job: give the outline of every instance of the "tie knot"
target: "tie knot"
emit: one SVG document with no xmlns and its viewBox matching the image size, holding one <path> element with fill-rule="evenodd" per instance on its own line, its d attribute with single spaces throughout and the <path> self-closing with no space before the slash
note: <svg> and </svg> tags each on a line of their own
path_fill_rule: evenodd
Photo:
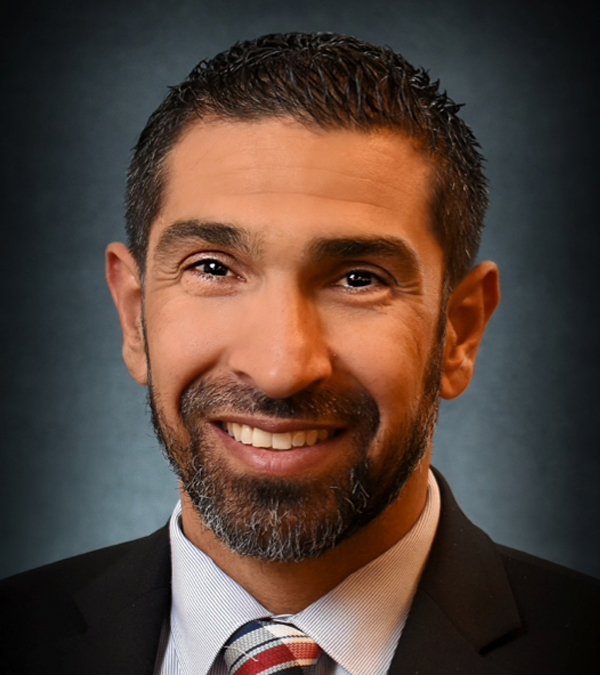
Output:
<svg viewBox="0 0 600 675">
<path fill-rule="evenodd" d="M 292 625 L 263 620 L 249 622 L 236 631 L 227 642 L 224 649 L 224 658 L 228 668 L 228 675 L 311 675 L 314 671 L 314 667 L 321 653 L 321 649 L 312 639 Z"/>
</svg>

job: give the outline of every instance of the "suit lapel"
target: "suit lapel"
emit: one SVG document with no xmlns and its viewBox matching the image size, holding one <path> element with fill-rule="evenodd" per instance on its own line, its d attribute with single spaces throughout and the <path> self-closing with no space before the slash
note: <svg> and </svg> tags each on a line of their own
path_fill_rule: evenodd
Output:
<svg viewBox="0 0 600 675">
<path fill-rule="evenodd" d="M 46 645 L 29 656 L 32 672 L 59 672 L 63 675 L 107 675 L 151 675 L 153 672 L 160 633 L 170 605 L 170 559 L 168 529 L 164 528 L 153 535 L 139 542 L 122 558 L 76 595 L 74 599 L 86 623 L 86 630 L 50 646 Z"/>
<path fill-rule="evenodd" d="M 437 603 L 423 591 L 418 591 L 413 603 L 409 620 L 402 635 L 388 673 L 392 675 L 411 675 L 415 673 L 422 675 L 440 675 L 440 673 L 459 673 L 463 675 L 506 675 L 506 671 L 500 669 L 486 659 L 462 636 Z"/>
<path fill-rule="evenodd" d="M 520 625 L 520 619 L 510 586 L 499 554 L 493 542 L 467 519 L 457 505 L 446 482 L 437 472 L 436 477 L 440 489 L 442 509 L 436 537 L 403 633 L 389 671 L 390 675 L 400 675 L 417 672 L 421 675 L 437 675 L 441 672 L 493 674 L 504 673 L 482 655 L 491 644 L 517 630 Z"/>
</svg>

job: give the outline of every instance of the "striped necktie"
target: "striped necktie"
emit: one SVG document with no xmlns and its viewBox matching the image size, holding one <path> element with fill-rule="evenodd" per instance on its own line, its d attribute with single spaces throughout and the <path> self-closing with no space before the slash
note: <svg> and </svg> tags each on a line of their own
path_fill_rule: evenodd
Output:
<svg viewBox="0 0 600 675">
<path fill-rule="evenodd" d="M 228 668 L 228 675 L 311 675 L 322 650 L 312 639 L 292 625 L 263 620 L 249 622 L 236 631 L 227 642 L 224 649 L 224 658 Z"/>
</svg>

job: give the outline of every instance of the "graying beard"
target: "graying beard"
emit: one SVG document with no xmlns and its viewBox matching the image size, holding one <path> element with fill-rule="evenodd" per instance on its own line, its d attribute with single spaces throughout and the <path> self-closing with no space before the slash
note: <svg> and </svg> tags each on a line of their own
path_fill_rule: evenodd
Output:
<svg viewBox="0 0 600 675">
<path fill-rule="evenodd" d="M 273 562 L 299 562 L 321 556 L 364 527 L 385 510 L 399 495 L 405 484 L 419 464 L 433 436 L 439 407 L 435 387 L 428 391 L 403 448 L 398 448 L 398 455 L 389 457 L 389 465 L 381 469 L 380 476 L 393 476 L 391 483 L 383 486 L 387 492 L 374 495 L 368 492 L 370 467 L 366 458 L 350 471 L 343 485 L 330 485 L 330 496 L 336 504 L 325 509 L 315 503 L 310 491 L 303 493 L 299 486 L 288 486 L 288 499 L 284 500 L 270 487 L 276 483 L 265 483 L 261 489 L 262 501 L 246 501 L 246 514 L 240 514 L 239 505 L 235 499 L 226 504 L 223 499 L 222 482 L 211 467 L 212 475 L 207 474 L 197 453 L 198 447 L 203 442 L 196 438 L 186 447 L 181 446 L 149 395 L 154 426 L 165 455 L 206 526 L 231 550 L 240 555 Z M 242 480 L 242 490 L 259 482 L 251 480 Z M 287 504 L 293 504 L 293 514 Z"/>
<path fill-rule="evenodd" d="M 213 481 L 204 478 L 204 467 L 197 467 L 194 475 L 185 485 L 185 489 L 205 524 L 229 549 L 242 556 L 250 556 L 264 561 L 281 562 L 297 562 L 318 557 L 329 551 L 349 535 L 349 524 L 354 516 L 364 512 L 368 505 L 368 494 L 353 469 L 350 479 L 353 499 L 344 498 L 343 508 L 338 504 L 334 517 L 319 519 L 309 512 L 307 519 L 289 518 L 290 512 L 281 499 L 274 497 L 266 509 L 264 504 L 244 521 L 244 526 L 240 528 L 240 514 L 222 507 L 221 499 L 215 498 Z"/>
</svg>

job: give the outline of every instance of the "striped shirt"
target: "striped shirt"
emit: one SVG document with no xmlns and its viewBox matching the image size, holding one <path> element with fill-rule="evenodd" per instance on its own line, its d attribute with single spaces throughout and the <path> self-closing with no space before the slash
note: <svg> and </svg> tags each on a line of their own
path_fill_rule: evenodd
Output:
<svg viewBox="0 0 600 675">
<path fill-rule="evenodd" d="M 220 652 L 227 639 L 247 621 L 268 617 L 292 623 L 314 640 L 324 650 L 316 669 L 316 675 L 385 675 L 388 669 L 406 621 L 414 595 L 436 531 L 440 509 L 439 489 L 430 471 L 426 505 L 421 515 L 411 530 L 390 549 L 351 575 L 323 597 L 295 615 L 273 615 L 186 538 L 181 527 L 181 503 L 177 504 L 170 521 L 170 536 L 172 556 L 172 605 L 169 620 L 163 631 L 154 675 L 226 675 L 226 667 Z"/>
</svg>

